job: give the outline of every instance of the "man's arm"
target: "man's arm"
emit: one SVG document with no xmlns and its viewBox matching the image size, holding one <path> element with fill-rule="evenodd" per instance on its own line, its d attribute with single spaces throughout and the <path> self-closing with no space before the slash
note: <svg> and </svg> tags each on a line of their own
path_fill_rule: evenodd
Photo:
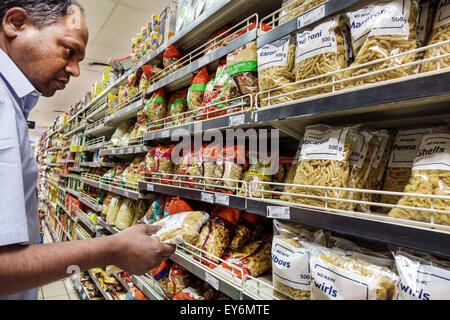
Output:
<svg viewBox="0 0 450 320">
<path fill-rule="evenodd" d="M 78 266 L 82 272 L 95 267 L 103 267 L 109 265 L 114 265 L 136 275 L 144 274 L 169 258 L 176 251 L 173 246 L 160 243 L 149 236 L 159 229 L 148 225 L 139 225 L 125 230 L 113 236 L 95 239 L 43 245 L 33 245 L 23 246 L 17 245 L 0 247 L 0 296 L 12 294 L 41 286 L 65 278 L 69 277 L 68 266 Z"/>
</svg>

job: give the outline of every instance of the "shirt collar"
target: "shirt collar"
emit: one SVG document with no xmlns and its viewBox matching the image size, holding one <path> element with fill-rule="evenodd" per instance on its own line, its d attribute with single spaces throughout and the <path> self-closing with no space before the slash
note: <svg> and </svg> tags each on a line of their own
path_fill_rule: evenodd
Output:
<svg viewBox="0 0 450 320">
<path fill-rule="evenodd" d="M 0 48 L 0 73 L 8 83 L 17 96 L 22 99 L 29 95 L 36 97 L 41 96 L 41 93 L 37 91 L 34 87 L 21 71 L 4 51 Z"/>
</svg>

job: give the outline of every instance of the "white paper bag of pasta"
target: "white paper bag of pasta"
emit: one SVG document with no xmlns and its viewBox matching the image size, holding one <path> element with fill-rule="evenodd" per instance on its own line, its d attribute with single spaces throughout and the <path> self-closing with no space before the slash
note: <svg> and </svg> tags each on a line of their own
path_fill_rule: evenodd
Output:
<svg viewBox="0 0 450 320">
<path fill-rule="evenodd" d="M 347 127 L 337 128 L 324 125 L 316 125 L 307 127 L 303 138 L 299 161 L 293 184 L 297 185 L 345 188 L 349 188 L 350 172 L 349 158 L 356 136 L 357 128 Z M 305 196 L 293 196 L 292 201 L 302 204 L 310 205 L 322 208 L 326 205 L 328 208 L 343 209 L 348 208 L 345 202 L 328 199 L 347 199 L 349 193 L 343 190 L 327 189 L 329 190 L 306 187 L 292 187 L 290 192 L 299 194 L 316 196 L 322 198 L 313 198 Z M 323 198 L 327 195 L 327 201 Z"/>
<path fill-rule="evenodd" d="M 301 91 L 295 93 L 295 98 L 300 99 L 314 95 L 331 92 L 333 91 L 332 85 L 326 85 L 337 79 L 341 78 L 339 73 L 332 76 L 325 76 L 309 81 L 307 79 L 323 75 L 343 69 L 348 66 L 346 44 L 347 44 L 348 26 L 346 16 L 340 15 L 332 19 L 324 22 L 311 29 L 297 33 L 296 37 L 295 70 L 294 68 L 296 85 L 295 86 L 296 91 Z"/>
<path fill-rule="evenodd" d="M 294 38 L 290 36 L 286 36 L 272 43 L 266 45 L 258 49 L 258 72 L 259 92 L 270 90 L 270 93 L 261 93 L 259 102 L 261 106 L 265 106 L 278 104 L 295 100 L 295 96 L 291 95 L 287 94 L 295 89 L 291 86 L 285 86 L 294 82 L 295 76 L 293 72 L 295 60 L 295 53 L 296 47 Z M 271 90 L 281 86 L 283 86 L 277 90 Z"/>
<path fill-rule="evenodd" d="M 339 250 L 322 247 L 309 247 L 310 254 L 311 284 L 311 300 L 391 300 L 393 296 L 399 278 L 390 270 L 354 256 L 352 257 L 346 256 L 345 252 Z"/>
<path fill-rule="evenodd" d="M 209 220 L 209 213 L 198 211 L 194 211 L 190 212 L 185 212 L 171 215 L 153 224 L 157 226 L 162 226 L 162 228 L 152 236 L 158 241 L 170 244 L 177 245 L 187 242 L 192 244 L 199 236 L 201 228 Z"/>
<path fill-rule="evenodd" d="M 355 60 L 350 67 L 361 65 L 376 60 L 394 56 L 417 48 L 417 41 L 416 29 L 417 25 L 418 5 L 416 0 L 392 0 L 372 3 L 358 10 L 346 13 L 350 21 L 352 43 L 355 56 Z M 379 82 L 409 75 L 415 72 L 414 67 L 404 67 L 378 73 L 343 82 L 343 88 L 347 88 L 366 84 Z M 345 78 L 377 71 L 415 61 L 416 54 L 412 53 L 359 68 L 351 69 L 344 73 Z"/>
<path fill-rule="evenodd" d="M 404 191 L 405 193 L 422 194 L 440 196 L 450 196 L 450 133 L 432 133 L 423 136 L 419 151 L 414 161 L 411 178 Z M 400 208 L 396 207 L 389 212 L 389 216 L 397 218 L 428 222 L 434 221 L 437 224 L 450 225 L 450 200 L 425 198 L 412 196 L 404 196 L 399 200 L 397 205 L 410 207 L 411 209 Z M 415 208 L 441 210 L 449 213 L 432 213 L 425 211 L 414 209 Z"/>
<path fill-rule="evenodd" d="M 433 31 L 430 39 L 427 45 L 430 45 L 445 41 L 450 39 L 450 1 L 446 0 L 441 0 L 437 10 L 433 27 Z M 450 65 L 450 57 L 445 57 L 447 58 L 438 59 L 423 63 L 422 72 L 426 72 L 435 70 L 440 69 L 448 68 Z M 442 55 L 446 54 L 450 52 L 450 43 L 440 46 L 434 47 L 427 50 L 425 54 L 425 59 Z"/>
<path fill-rule="evenodd" d="M 430 261 L 424 260 L 406 253 L 399 252 L 395 254 L 395 261 L 398 272 L 400 278 L 394 298 L 394 300 L 450 300 L 450 270 L 449 268 Z"/>
</svg>

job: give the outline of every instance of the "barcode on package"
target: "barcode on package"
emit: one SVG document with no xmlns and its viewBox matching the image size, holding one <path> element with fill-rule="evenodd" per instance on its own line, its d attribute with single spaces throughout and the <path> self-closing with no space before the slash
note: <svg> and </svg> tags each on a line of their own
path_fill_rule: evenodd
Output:
<svg viewBox="0 0 450 320">
<path fill-rule="evenodd" d="M 289 207 L 273 206 L 268 206 L 267 209 L 267 218 L 281 219 L 290 220 L 290 209 Z"/>
</svg>

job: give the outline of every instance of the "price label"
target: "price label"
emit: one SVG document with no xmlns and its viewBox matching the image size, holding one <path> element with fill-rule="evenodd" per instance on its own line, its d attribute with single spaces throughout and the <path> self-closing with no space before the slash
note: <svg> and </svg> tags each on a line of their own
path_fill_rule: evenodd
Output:
<svg viewBox="0 0 450 320">
<path fill-rule="evenodd" d="M 239 114 L 241 115 L 231 116 L 229 118 L 229 126 L 232 127 L 242 125 L 245 123 L 245 114 Z"/>
<path fill-rule="evenodd" d="M 162 131 L 161 134 L 161 138 L 165 138 L 169 137 L 169 135 L 170 131 L 166 130 L 167 131 Z"/>
<path fill-rule="evenodd" d="M 203 67 L 205 65 L 209 62 L 209 58 L 207 54 L 206 56 L 204 56 L 198 60 L 199 66 L 199 67 Z"/>
<path fill-rule="evenodd" d="M 322 5 L 302 15 L 297 18 L 297 25 L 298 29 L 303 28 L 303 27 L 319 20 L 325 17 L 325 4 Z"/>
<path fill-rule="evenodd" d="M 130 147 L 127 149 L 127 153 L 133 153 L 133 149 L 134 148 Z"/>
<path fill-rule="evenodd" d="M 118 154 L 124 154 L 125 153 L 125 149 L 123 148 L 118 150 Z"/>
<path fill-rule="evenodd" d="M 283 219 L 290 220 L 290 209 L 289 207 L 273 206 L 268 206 L 267 209 L 267 217 L 270 218 L 279 219 Z"/>
<path fill-rule="evenodd" d="M 214 289 L 219 290 L 219 281 L 218 279 L 207 272 L 205 272 L 205 281 L 211 285 Z"/>
<path fill-rule="evenodd" d="M 201 201 L 206 202 L 213 204 L 214 204 L 214 194 L 202 192 L 201 195 Z"/>
<path fill-rule="evenodd" d="M 142 146 L 137 146 L 139 147 L 135 147 L 134 150 L 135 153 L 138 153 L 143 151 L 142 148 Z"/>
<path fill-rule="evenodd" d="M 149 191 L 153 192 L 154 190 L 154 185 L 152 184 L 147 184 L 147 191 Z"/>
<path fill-rule="evenodd" d="M 129 198 L 129 192 L 128 191 L 124 191 L 124 196 L 127 198 Z"/>
<path fill-rule="evenodd" d="M 215 196 L 216 203 L 219 204 L 227 206 L 229 205 L 229 196 L 224 194 L 217 193 Z"/>
</svg>

